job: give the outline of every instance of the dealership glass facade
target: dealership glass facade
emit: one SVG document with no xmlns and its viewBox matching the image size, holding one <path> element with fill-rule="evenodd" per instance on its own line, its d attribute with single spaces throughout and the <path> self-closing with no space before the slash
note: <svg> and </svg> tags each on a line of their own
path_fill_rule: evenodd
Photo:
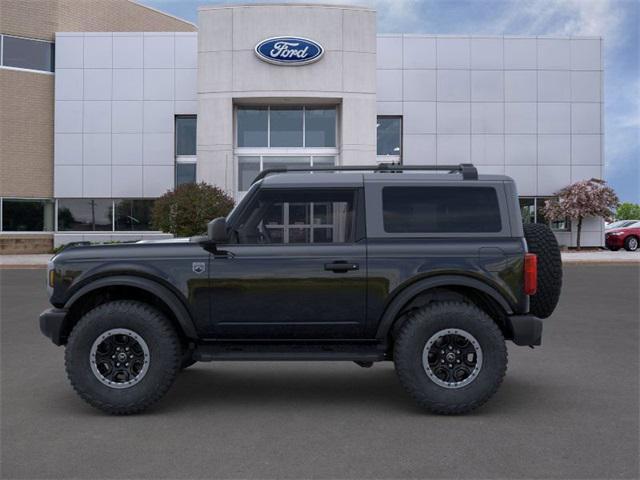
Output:
<svg viewBox="0 0 640 480">
<path fill-rule="evenodd" d="M 236 153 L 238 173 L 237 189 L 240 194 L 246 191 L 257 174 L 264 169 L 283 167 L 335 165 L 339 154 L 337 143 L 337 108 L 321 106 L 277 106 L 238 106 L 236 113 Z"/>
</svg>

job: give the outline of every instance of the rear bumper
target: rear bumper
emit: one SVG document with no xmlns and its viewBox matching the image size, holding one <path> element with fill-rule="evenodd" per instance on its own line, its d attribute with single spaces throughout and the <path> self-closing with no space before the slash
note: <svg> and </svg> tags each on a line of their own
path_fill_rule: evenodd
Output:
<svg viewBox="0 0 640 480">
<path fill-rule="evenodd" d="M 51 308 L 41 313 L 39 317 L 40 331 L 56 345 L 60 346 L 66 343 L 66 322 L 67 310 L 61 309 Z"/>
<path fill-rule="evenodd" d="M 524 315 L 515 315 L 508 317 L 509 327 L 513 335 L 512 340 L 516 345 L 525 346 L 537 346 L 541 345 L 543 323 L 541 319 L 530 314 Z"/>
</svg>

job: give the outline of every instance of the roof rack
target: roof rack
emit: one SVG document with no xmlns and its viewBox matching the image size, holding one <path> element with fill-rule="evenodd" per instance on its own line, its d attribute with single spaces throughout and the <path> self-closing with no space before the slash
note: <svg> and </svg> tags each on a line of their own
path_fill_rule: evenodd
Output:
<svg viewBox="0 0 640 480">
<path fill-rule="evenodd" d="M 255 183 L 269 175 L 277 173 L 291 173 L 325 171 L 325 172 L 348 171 L 372 171 L 375 173 L 399 173 L 405 171 L 447 171 L 450 173 L 461 173 L 464 180 L 478 180 L 478 173 L 476 167 L 472 164 L 444 165 L 427 165 L 421 166 L 413 165 L 409 166 L 392 163 L 379 163 L 381 164 L 370 166 L 333 166 L 301 167 L 283 167 L 266 169 L 260 172 L 255 178 L 251 184 Z"/>
</svg>

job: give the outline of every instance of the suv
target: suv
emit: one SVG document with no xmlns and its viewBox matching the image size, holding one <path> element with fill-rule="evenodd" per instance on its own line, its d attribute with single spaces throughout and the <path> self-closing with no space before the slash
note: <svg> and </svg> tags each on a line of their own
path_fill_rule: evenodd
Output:
<svg viewBox="0 0 640 480">
<path fill-rule="evenodd" d="M 559 249 L 554 236 L 545 225 L 522 225 L 516 186 L 509 176 L 479 175 L 472 165 L 411 167 L 384 164 L 372 167 L 339 167 L 283 168 L 263 171 L 228 217 L 210 221 L 207 235 L 174 242 L 67 247 L 50 261 L 47 280 L 52 308 L 40 314 L 40 330 L 57 345 L 66 345 L 65 364 L 72 387 L 90 404 L 109 413 L 128 414 L 142 411 L 165 395 L 180 370 L 198 361 L 239 360 L 303 360 L 352 361 L 365 368 L 379 361 L 393 361 L 402 385 L 420 405 L 435 413 L 454 414 L 471 411 L 486 402 L 498 389 L 507 369 L 506 339 L 518 345 L 541 345 L 542 319 L 551 315 L 559 299 L 562 274 Z M 449 174 L 433 173 L 429 170 L 447 170 Z"/>
</svg>

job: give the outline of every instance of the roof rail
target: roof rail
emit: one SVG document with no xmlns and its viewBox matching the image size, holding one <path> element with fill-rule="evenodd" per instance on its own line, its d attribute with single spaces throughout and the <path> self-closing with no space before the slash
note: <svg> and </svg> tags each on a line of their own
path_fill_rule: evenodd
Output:
<svg viewBox="0 0 640 480">
<path fill-rule="evenodd" d="M 255 178 L 252 183 L 256 183 L 269 175 L 277 173 L 319 172 L 354 171 L 372 171 L 376 173 L 398 173 L 404 171 L 447 171 L 450 173 L 461 173 L 464 180 L 478 180 L 478 173 L 476 167 L 472 164 L 444 165 L 427 165 L 421 166 L 413 165 L 409 166 L 392 163 L 379 163 L 381 164 L 370 166 L 347 166 L 287 167 L 271 168 L 261 171 Z"/>
</svg>

